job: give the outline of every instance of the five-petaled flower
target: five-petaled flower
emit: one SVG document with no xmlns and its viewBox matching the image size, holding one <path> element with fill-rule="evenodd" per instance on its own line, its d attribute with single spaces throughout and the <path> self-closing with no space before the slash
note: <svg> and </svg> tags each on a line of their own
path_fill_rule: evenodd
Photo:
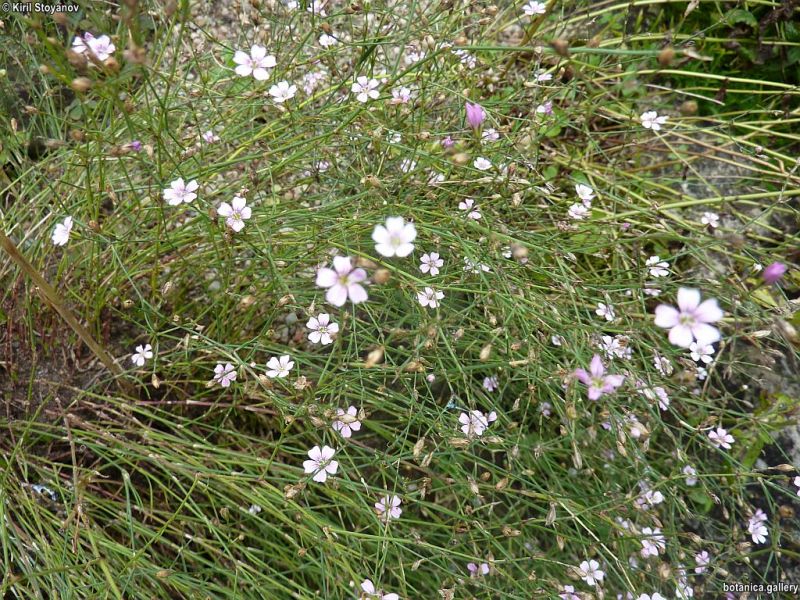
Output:
<svg viewBox="0 0 800 600">
<path fill-rule="evenodd" d="M 579 381 L 588 387 L 588 398 L 591 400 L 597 400 L 605 394 L 613 393 L 623 382 L 625 377 L 622 375 L 606 375 L 606 370 L 599 355 L 595 354 L 590 363 L 589 372 L 581 368 L 576 369 L 574 374 Z"/>
<path fill-rule="evenodd" d="M 186 183 L 183 178 L 178 178 L 170 183 L 170 187 L 163 190 L 163 199 L 171 206 L 177 206 L 183 203 L 189 203 L 198 197 L 195 193 L 199 186 L 196 180 L 192 180 Z"/>
<path fill-rule="evenodd" d="M 459 417 L 459 421 L 462 425 L 460 429 L 466 436 L 482 436 L 484 432 L 489 426 L 493 422 L 497 419 L 497 414 L 493 411 L 486 415 L 481 411 L 473 410 L 468 413 L 462 412 Z"/>
<path fill-rule="evenodd" d="M 439 306 L 439 300 L 444 299 L 444 293 L 429 287 L 425 287 L 424 290 L 417 293 L 417 297 L 420 305 L 424 307 L 435 308 Z"/>
<path fill-rule="evenodd" d="M 731 445 L 735 440 L 733 436 L 727 432 L 727 430 L 721 427 L 717 427 L 716 429 L 709 432 L 708 437 L 713 444 L 719 448 L 727 449 L 731 449 Z"/>
<path fill-rule="evenodd" d="M 342 257 L 338 256 L 333 258 L 333 268 L 320 268 L 317 273 L 316 280 L 316 286 L 327 288 L 326 300 L 333 305 L 339 307 L 343 306 L 348 298 L 355 304 L 368 300 L 367 292 L 361 284 L 367 277 L 365 269 L 359 268 L 354 268 L 350 257 Z"/>
<path fill-rule="evenodd" d="M 91 32 L 85 32 L 83 36 L 77 36 L 73 39 L 72 50 L 80 54 L 87 53 L 93 54 L 99 61 L 104 61 L 112 55 L 116 50 L 115 46 L 108 35 L 102 35 L 96 38 Z"/>
<path fill-rule="evenodd" d="M 142 368 L 147 360 L 153 358 L 152 346 L 149 344 L 145 344 L 144 346 L 140 345 L 136 346 L 135 353 L 131 355 L 131 360 L 135 365 Z"/>
<path fill-rule="evenodd" d="M 235 232 L 241 231 L 245 225 L 245 221 L 251 217 L 251 208 L 246 206 L 246 200 L 239 196 L 235 196 L 229 205 L 226 201 L 221 203 L 217 210 L 219 215 L 226 218 L 226 224 Z"/>
<path fill-rule="evenodd" d="M 646 111 L 639 117 L 643 127 L 657 131 L 667 122 L 668 118 L 667 116 L 659 116 L 656 111 Z"/>
<path fill-rule="evenodd" d="M 590 586 L 595 586 L 598 582 L 602 582 L 605 574 L 600 568 L 599 564 L 596 560 L 592 559 L 587 561 L 582 561 L 579 567 L 580 577 Z"/>
<path fill-rule="evenodd" d="M 297 85 L 291 85 L 286 81 L 281 81 L 270 87 L 269 92 L 270 96 L 272 96 L 275 103 L 280 104 L 294 97 L 297 91 Z"/>
<path fill-rule="evenodd" d="M 303 462 L 304 471 L 307 475 L 313 473 L 313 481 L 320 483 L 324 483 L 327 479 L 329 475 L 333 476 L 337 473 L 339 461 L 332 460 L 336 451 L 332 448 L 326 445 L 321 448 L 316 445 L 307 452 L 309 459 Z"/>
<path fill-rule="evenodd" d="M 283 355 L 279 357 L 271 357 L 268 361 L 266 365 L 268 369 L 266 375 L 271 378 L 283 378 L 287 377 L 294 366 L 294 362 L 289 355 Z"/>
<path fill-rule="evenodd" d="M 73 218 L 69 216 L 64 219 L 63 223 L 59 223 L 55 226 L 51 236 L 52 243 L 57 246 L 62 246 L 66 245 L 69 239 L 73 225 Z"/>
<path fill-rule="evenodd" d="M 342 437 L 346 438 L 350 438 L 355 431 L 359 431 L 361 427 L 361 423 L 358 419 L 358 411 L 356 407 L 351 405 L 346 411 L 340 408 L 336 412 L 336 419 L 332 422 L 331 426 L 335 431 L 339 432 Z"/>
<path fill-rule="evenodd" d="M 379 501 L 374 504 L 376 512 L 381 519 L 386 522 L 392 519 L 397 519 L 402 515 L 402 510 L 400 507 L 402 501 L 398 495 L 384 495 Z"/>
<path fill-rule="evenodd" d="M 422 273 L 428 273 L 432 276 L 438 276 L 440 267 L 442 267 L 444 263 L 443 259 L 441 259 L 439 254 L 435 252 L 431 252 L 422 255 L 420 259 L 421 263 L 419 268 Z"/>
<path fill-rule="evenodd" d="M 384 257 L 407 257 L 414 249 L 413 242 L 417 236 L 417 232 L 413 223 L 406 223 L 402 217 L 390 217 L 385 220 L 385 225 L 376 225 L 372 234 L 372 238 L 375 243 L 375 250 Z"/>
<path fill-rule="evenodd" d="M 482 216 L 478 209 L 478 207 L 474 206 L 474 200 L 470 198 L 466 198 L 466 199 L 460 202 L 458 206 L 459 210 L 467 212 L 468 219 L 476 220 L 480 220 Z"/>
<path fill-rule="evenodd" d="M 483 157 L 478 157 L 473 161 L 473 166 L 477 169 L 481 171 L 486 171 L 492 167 L 492 163 L 487 159 Z"/>
<path fill-rule="evenodd" d="M 267 49 L 259 45 L 252 45 L 249 56 L 246 52 L 239 50 L 235 52 L 233 60 L 238 65 L 235 69 L 236 74 L 240 76 L 247 76 L 251 75 L 257 80 L 262 81 L 268 79 L 270 69 L 276 66 L 276 58 L 272 55 L 267 55 Z"/>
<path fill-rule="evenodd" d="M 532 0 L 522 7 L 523 11 L 526 16 L 532 16 L 545 14 L 546 10 L 546 6 L 544 2 L 534 1 L 536 0 Z"/>
<path fill-rule="evenodd" d="M 365 76 L 359 76 L 351 87 L 351 92 L 356 94 L 356 99 L 360 102 L 365 103 L 370 99 L 377 99 L 379 96 L 378 88 L 379 84 L 378 80 L 374 79 L 370 79 Z"/>
<path fill-rule="evenodd" d="M 220 363 L 216 365 L 214 370 L 215 374 L 213 379 L 223 387 L 229 387 L 232 382 L 237 379 L 237 374 L 232 364 L 230 363 L 222 364 Z"/>
<path fill-rule="evenodd" d="M 310 331 L 308 338 L 313 344 L 320 343 L 327 346 L 333 342 L 332 335 L 339 332 L 339 324 L 330 321 L 330 315 L 326 313 L 320 313 L 318 316 L 310 318 L 306 325 Z"/>
<path fill-rule="evenodd" d="M 490 570 L 489 564 L 484 562 L 479 565 L 475 563 L 470 562 L 467 566 L 467 570 L 469 571 L 471 577 L 473 578 L 485 576 L 489 574 Z"/>
<path fill-rule="evenodd" d="M 362 598 L 369 600 L 399 600 L 399 595 L 395 593 L 384 593 L 383 590 L 377 589 L 371 580 L 366 579 L 361 583 L 361 587 L 363 594 Z"/>
<path fill-rule="evenodd" d="M 704 345 L 712 344 L 720 339 L 719 330 L 709 324 L 719 321 L 723 316 L 723 312 L 719 307 L 716 299 L 708 299 L 701 303 L 701 295 L 699 290 L 688 288 L 680 288 L 677 295 L 678 308 L 662 304 L 655 308 L 655 324 L 660 327 L 669 329 L 669 341 L 673 344 L 687 349 L 695 339 L 699 344 Z"/>
<path fill-rule="evenodd" d="M 647 260 L 645 264 L 648 268 L 650 275 L 654 277 L 665 277 L 669 275 L 669 263 L 661 260 L 659 256 L 650 256 Z"/>
<path fill-rule="evenodd" d="M 595 193 L 593 189 L 589 186 L 584 184 L 575 184 L 575 191 L 582 203 L 588 207 L 590 207 L 592 201 L 595 197 Z"/>
</svg>

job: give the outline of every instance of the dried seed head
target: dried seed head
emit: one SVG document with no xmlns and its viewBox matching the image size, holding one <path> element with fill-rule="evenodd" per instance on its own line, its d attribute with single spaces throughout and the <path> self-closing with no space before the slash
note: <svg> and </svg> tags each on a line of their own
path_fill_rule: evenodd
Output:
<svg viewBox="0 0 800 600">
<path fill-rule="evenodd" d="M 83 93 L 89 90 L 92 86 L 92 82 L 89 78 L 85 77 L 79 77 L 74 79 L 71 83 L 71 87 L 75 92 Z"/>
</svg>

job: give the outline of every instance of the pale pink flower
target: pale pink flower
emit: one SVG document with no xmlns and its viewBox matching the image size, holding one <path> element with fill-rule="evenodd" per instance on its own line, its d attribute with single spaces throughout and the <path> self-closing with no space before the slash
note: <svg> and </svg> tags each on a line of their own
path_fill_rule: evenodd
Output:
<svg viewBox="0 0 800 600">
<path fill-rule="evenodd" d="M 595 193 L 593 189 L 589 186 L 584 184 L 575 184 L 575 191 L 579 198 L 586 207 L 591 207 L 591 202 L 595 197 Z"/>
<path fill-rule="evenodd" d="M 461 424 L 461 431 L 468 436 L 482 436 L 484 432 L 489 426 L 493 422 L 497 419 L 497 414 L 493 411 L 486 416 L 482 411 L 474 410 L 468 413 L 462 412 L 459 417 L 459 421 Z"/>
<path fill-rule="evenodd" d="M 367 292 L 361 284 L 367 277 L 365 269 L 359 268 L 354 268 L 350 257 L 338 257 L 333 257 L 333 269 L 327 268 L 320 268 L 317 273 L 316 280 L 316 286 L 327 288 L 326 299 L 330 304 L 339 307 L 343 306 L 348 298 L 355 304 L 368 300 Z"/>
<path fill-rule="evenodd" d="M 237 379 L 237 374 L 231 363 L 227 363 L 224 365 L 220 363 L 216 365 L 214 370 L 215 374 L 213 379 L 223 387 L 229 387 L 232 382 Z"/>
<path fill-rule="evenodd" d="M 696 476 L 697 476 L 697 471 L 693 466 L 689 465 L 685 465 L 682 471 L 685 477 L 685 482 L 688 486 L 692 486 L 696 485 L 698 480 Z"/>
<path fill-rule="evenodd" d="M 372 581 L 366 578 L 361 584 L 361 588 L 365 599 L 372 600 L 399 600 L 399 595 L 395 593 L 384 593 L 383 590 L 376 589 Z"/>
<path fill-rule="evenodd" d="M 488 143 L 498 141 L 500 136 L 496 129 L 492 128 L 487 128 L 489 129 L 484 130 L 481 135 L 481 139 L 482 143 Z"/>
<path fill-rule="evenodd" d="M 483 387 L 489 392 L 493 392 L 498 388 L 499 384 L 498 377 L 496 376 L 486 376 L 483 381 Z"/>
<path fill-rule="evenodd" d="M 581 600 L 581 597 L 576 594 L 575 591 L 574 586 L 568 585 L 563 585 L 563 593 L 559 594 L 559 598 L 562 600 Z"/>
<path fill-rule="evenodd" d="M 540 70 L 535 73 L 535 78 L 537 82 L 547 82 L 553 80 L 553 74 L 551 73 Z"/>
<path fill-rule="evenodd" d="M 582 220 L 588 216 L 590 212 L 589 208 L 583 204 L 577 203 L 573 203 L 569 208 L 567 212 L 569 217 L 575 220 Z"/>
<path fill-rule="evenodd" d="M 748 531 L 751 535 L 753 542 L 758 544 L 765 543 L 769 534 L 766 525 L 768 518 L 765 512 L 761 509 L 757 509 L 754 515 L 750 517 L 748 524 Z"/>
<path fill-rule="evenodd" d="M 721 427 L 717 427 L 717 429 L 709 432 L 708 436 L 710 440 L 716 447 L 726 449 L 731 449 L 731 445 L 735 440 L 733 436 L 727 432 L 727 430 Z"/>
<path fill-rule="evenodd" d="M 287 377 L 294 366 L 294 362 L 289 355 L 283 355 L 279 357 L 272 357 L 268 360 L 267 365 L 268 370 L 266 374 L 271 378 L 283 378 Z"/>
<path fill-rule="evenodd" d="M 793 480 L 793 484 L 798 488 L 797 493 L 798 496 L 800 496 L 800 476 L 796 476 Z"/>
<path fill-rule="evenodd" d="M 183 203 L 189 203 L 198 197 L 195 193 L 199 186 L 196 180 L 192 180 L 187 183 L 182 178 L 178 178 L 170 183 L 170 187 L 163 190 L 163 199 L 171 206 L 177 206 Z"/>
<path fill-rule="evenodd" d="M 718 227 L 719 223 L 719 215 L 715 213 L 711 212 L 704 212 L 701 218 L 701 223 L 708 226 L 714 228 Z"/>
<path fill-rule="evenodd" d="M 340 408 L 338 408 L 336 412 L 337 418 L 331 425 L 334 430 L 340 433 L 341 436 L 345 438 L 350 438 L 353 432 L 361 430 L 361 423 L 357 417 L 358 412 L 355 406 L 351 405 L 346 411 Z"/>
<path fill-rule="evenodd" d="M 466 569 L 470 572 L 470 577 L 475 578 L 485 576 L 489 574 L 490 568 L 488 563 L 482 563 L 479 565 L 475 563 L 469 562 Z"/>
<path fill-rule="evenodd" d="M 703 550 L 703 551 L 695 555 L 695 560 L 696 566 L 694 570 L 696 574 L 701 574 L 705 572 L 710 562 L 711 557 L 707 551 Z"/>
<path fill-rule="evenodd" d="M 375 248 L 378 253 L 386 257 L 407 257 L 414 249 L 413 242 L 417 236 L 417 232 L 413 223 L 406 223 L 402 217 L 390 217 L 386 219 L 385 225 L 376 225 L 372 234 L 372 238 L 375 243 Z"/>
<path fill-rule="evenodd" d="M 616 317 L 614 309 L 612 305 L 603 303 L 598 303 L 595 312 L 599 317 L 605 318 L 606 321 L 610 322 L 614 321 Z"/>
<path fill-rule="evenodd" d="M 379 97 L 379 93 L 377 89 L 380 85 L 377 79 L 370 79 L 365 76 L 359 76 L 351 87 L 351 92 L 356 94 L 356 98 L 360 103 L 365 103 L 370 99 L 376 99 Z"/>
<path fill-rule="evenodd" d="M 201 137 L 206 143 L 210 144 L 215 143 L 220 141 L 220 137 L 212 130 L 208 130 L 201 135 Z"/>
<path fill-rule="evenodd" d="M 235 232 L 241 231 L 245 225 L 245 221 L 251 217 L 251 208 L 246 205 L 246 199 L 235 195 L 230 205 L 226 202 L 221 203 L 217 210 L 219 215 L 226 218 L 226 224 Z"/>
<path fill-rule="evenodd" d="M 270 96 L 272 96 L 275 103 L 280 104 L 294 97 L 297 91 L 297 85 L 291 85 L 286 81 L 281 81 L 270 87 L 269 92 Z"/>
<path fill-rule="evenodd" d="M 659 256 L 652 256 L 647 259 L 645 265 L 648 267 L 650 275 L 654 277 L 665 277 L 669 275 L 669 263 L 661 260 Z"/>
<path fill-rule="evenodd" d="M 481 171 L 486 171 L 492 167 L 492 163 L 484 157 L 478 157 L 473 161 L 473 166 L 477 169 Z"/>
<path fill-rule="evenodd" d="M 536 114 L 543 115 L 553 115 L 553 105 L 552 101 L 548 101 L 544 103 L 537 106 L 535 110 Z"/>
<path fill-rule="evenodd" d="M 641 540 L 642 548 L 640 553 L 643 558 L 647 558 L 651 556 L 656 556 L 665 551 L 665 540 L 659 528 L 654 528 L 646 527 L 642 529 L 642 533 L 645 537 Z"/>
<path fill-rule="evenodd" d="M 309 459 L 303 462 L 304 471 L 307 475 L 313 473 L 313 481 L 320 483 L 324 483 L 327 479 L 329 475 L 334 476 L 337 472 L 339 463 L 333 459 L 336 451 L 332 448 L 326 445 L 321 448 L 317 444 L 307 452 Z"/>
<path fill-rule="evenodd" d="M 52 243 L 57 246 L 63 246 L 68 243 L 73 226 L 73 218 L 69 216 L 64 219 L 64 222 L 56 224 L 52 233 L 51 236 Z"/>
<path fill-rule="evenodd" d="M 330 315 L 326 313 L 320 313 L 318 316 L 310 318 L 306 325 L 310 331 L 308 338 L 313 344 L 320 343 L 327 346 L 333 342 L 332 335 L 339 332 L 339 324 L 330 321 Z"/>
<path fill-rule="evenodd" d="M 470 198 L 467 198 L 459 203 L 458 208 L 462 211 L 468 212 L 467 213 L 468 218 L 475 220 L 480 220 L 482 216 L 478 209 L 478 207 L 474 206 L 474 200 Z"/>
<path fill-rule="evenodd" d="M 523 12 L 527 16 L 533 16 L 545 14 L 546 10 L 546 6 L 544 2 L 534 1 L 536 0 L 532 0 L 522 7 Z"/>
<path fill-rule="evenodd" d="M 579 569 L 581 578 L 590 586 L 596 586 L 597 582 L 602 582 L 605 574 L 600 568 L 599 564 L 596 560 L 593 559 L 581 562 Z"/>
<path fill-rule="evenodd" d="M 153 358 L 152 346 L 149 344 L 145 344 L 144 346 L 140 345 L 136 346 L 135 353 L 131 355 L 131 360 L 135 365 L 139 367 L 143 367 L 146 361 Z"/>
<path fill-rule="evenodd" d="M 418 300 L 421 306 L 431 308 L 435 308 L 439 306 L 439 301 L 445 297 L 444 293 L 429 287 L 425 287 L 424 290 L 417 293 Z"/>
<path fill-rule="evenodd" d="M 724 314 L 719 307 L 716 299 L 709 299 L 701 303 L 701 295 L 699 290 L 688 288 L 680 288 L 677 295 L 678 309 L 664 304 L 657 306 L 655 312 L 655 324 L 660 327 L 670 329 L 669 336 L 669 341 L 676 345 L 687 349 L 694 340 L 703 345 L 712 344 L 720 339 L 719 330 L 709 324 L 721 320 Z"/>
<path fill-rule="evenodd" d="M 246 52 L 239 50 L 235 52 L 233 60 L 238 65 L 235 69 L 236 74 L 243 77 L 251 75 L 257 80 L 262 81 L 269 78 L 269 70 L 277 65 L 274 55 L 267 55 L 267 49 L 259 45 L 252 45 L 249 56 Z"/>
<path fill-rule="evenodd" d="M 325 33 L 323 33 L 318 40 L 319 43 L 322 47 L 327 48 L 336 45 L 339 41 L 334 37 Z"/>
<path fill-rule="evenodd" d="M 410 102 L 412 95 L 410 88 L 403 86 L 399 88 L 394 88 L 392 91 L 392 97 L 391 104 L 405 104 Z"/>
<path fill-rule="evenodd" d="M 624 375 L 605 375 L 605 368 L 599 355 L 595 354 L 591 360 L 589 372 L 581 368 L 576 369 L 574 373 L 578 380 L 588 387 L 588 398 L 591 400 L 598 400 L 602 395 L 612 393 L 624 382 Z"/>
<path fill-rule="evenodd" d="M 423 254 L 420 259 L 421 263 L 419 268 L 422 273 L 428 273 L 432 276 L 438 276 L 440 267 L 442 267 L 444 263 L 443 259 L 441 259 L 439 254 L 435 252 L 430 252 L 432 253 Z"/>
<path fill-rule="evenodd" d="M 689 347 L 691 359 L 695 361 L 701 361 L 706 364 L 713 362 L 713 355 L 715 351 L 713 345 L 707 344 L 701 344 L 696 342 L 692 342 Z"/>
<path fill-rule="evenodd" d="M 646 111 L 639 117 L 643 127 L 655 131 L 659 131 L 663 125 L 667 122 L 668 118 L 667 116 L 659 116 L 656 111 Z"/>
<path fill-rule="evenodd" d="M 89 51 L 100 61 L 104 61 L 112 55 L 116 50 L 115 46 L 108 35 L 103 35 L 96 37 L 88 31 L 82 36 L 77 36 L 73 39 L 72 50 L 81 54 L 85 53 Z"/>
<path fill-rule="evenodd" d="M 381 519 L 387 522 L 392 519 L 397 519 L 402 515 L 402 510 L 400 507 L 402 501 L 398 495 L 384 495 L 378 502 L 374 504 L 376 512 Z"/>
</svg>

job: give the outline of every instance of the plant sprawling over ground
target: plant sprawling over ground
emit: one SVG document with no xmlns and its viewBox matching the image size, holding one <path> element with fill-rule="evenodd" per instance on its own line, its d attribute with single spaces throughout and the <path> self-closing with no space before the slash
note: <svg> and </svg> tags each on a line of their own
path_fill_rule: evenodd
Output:
<svg viewBox="0 0 800 600">
<path fill-rule="evenodd" d="M 3 233 L 1 328 L 0 592 L 7 598 L 563 598 L 720 598 L 725 583 L 790 581 L 800 554 L 800 534 L 792 524 L 800 478 L 789 452 L 772 442 L 798 412 L 798 245 L 800 48 L 796 3 L 761 0 L 750 2 L 491 2 L 456 0 L 153 3 L 128 0 L 120 5 L 84 2 L 76 13 L 4 13 L 0 229 Z"/>
</svg>

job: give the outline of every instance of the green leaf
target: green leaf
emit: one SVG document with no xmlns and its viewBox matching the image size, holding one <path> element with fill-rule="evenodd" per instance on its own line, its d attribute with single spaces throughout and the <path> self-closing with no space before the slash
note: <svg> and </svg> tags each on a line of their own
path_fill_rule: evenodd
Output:
<svg viewBox="0 0 800 600">
<path fill-rule="evenodd" d="M 726 14 L 725 19 L 729 24 L 743 23 L 755 29 L 758 28 L 758 21 L 749 11 L 742 9 L 732 9 Z"/>
<path fill-rule="evenodd" d="M 688 497 L 697 505 L 699 505 L 700 510 L 705 514 L 709 513 L 712 509 L 714 505 L 712 498 L 703 490 L 699 488 L 692 488 L 688 493 Z"/>
</svg>

